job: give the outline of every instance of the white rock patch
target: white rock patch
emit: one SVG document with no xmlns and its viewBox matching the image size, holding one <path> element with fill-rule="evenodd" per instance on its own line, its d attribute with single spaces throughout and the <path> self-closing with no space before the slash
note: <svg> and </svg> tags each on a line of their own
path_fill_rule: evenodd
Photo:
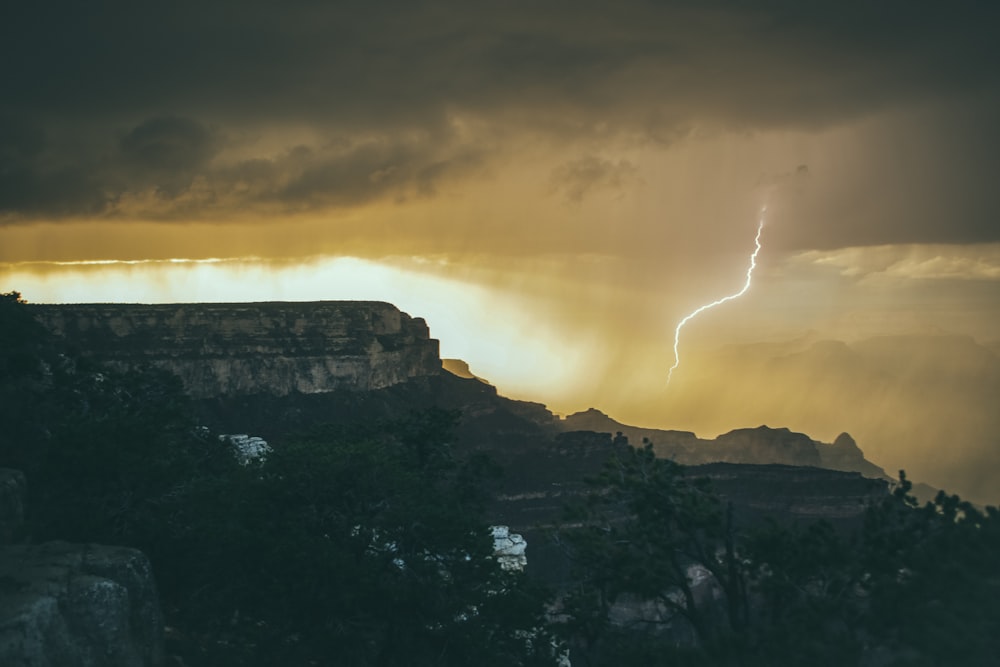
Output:
<svg viewBox="0 0 1000 667">
<path fill-rule="evenodd" d="M 225 434 L 219 436 L 219 440 L 223 442 L 228 442 L 233 448 L 233 452 L 240 464 L 246 465 L 253 461 L 266 459 L 266 455 L 272 451 L 270 445 L 262 438 L 245 434 Z"/>
<path fill-rule="evenodd" d="M 508 526 L 503 525 L 491 526 L 494 543 L 493 552 L 502 569 L 507 570 L 523 571 L 527 563 L 526 554 L 527 541 L 519 534 L 511 533 Z"/>
</svg>

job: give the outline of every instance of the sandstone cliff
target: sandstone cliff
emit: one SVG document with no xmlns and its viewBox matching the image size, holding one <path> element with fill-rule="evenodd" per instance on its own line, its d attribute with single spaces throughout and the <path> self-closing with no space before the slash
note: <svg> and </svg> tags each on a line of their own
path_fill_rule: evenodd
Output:
<svg viewBox="0 0 1000 667">
<path fill-rule="evenodd" d="M 388 387 L 416 377 L 440 374 L 438 341 L 431 339 L 424 319 L 412 318 L 389 303 L 324 301 L 307 303 L 289 302 L 227 304 L 170 304 L 162 305 L 114 304 L 29 305 L 37 320 L 78 353 L 119 370 L 146 364 L 171 371 L 181 379 L 187 392 L 196 398 L 258 394 L 276 395 L 325 393 L 339 389 L 372 390 Z"/>
</svg>

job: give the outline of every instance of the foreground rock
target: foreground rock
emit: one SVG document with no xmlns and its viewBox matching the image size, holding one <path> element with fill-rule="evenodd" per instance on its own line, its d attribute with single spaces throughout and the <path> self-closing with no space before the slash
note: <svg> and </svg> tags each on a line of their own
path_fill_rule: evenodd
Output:
<svg viewBox="0 0 1000 667">
<path fill-rule="evenodd" d="M 162 619 L 150 565 L 144 554 L 131 548 L 51 542 L 46 544 L 10 546 L 0 549 L 0 666 L 9 667 L 148 667 L 162 664 Z"/>
</svg>

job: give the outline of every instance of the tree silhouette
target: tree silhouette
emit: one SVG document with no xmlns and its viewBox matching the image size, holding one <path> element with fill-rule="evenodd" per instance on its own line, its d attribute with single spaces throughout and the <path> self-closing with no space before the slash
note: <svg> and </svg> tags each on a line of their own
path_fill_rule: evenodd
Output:
<svg viewBox="0 0 1000 667">
<path fill-rule="evenodd" d="M 742 528 L 734 522 L 732 507 L 713 494 L 706 481 L 688 478 L 675 462 L 655 458 L 650 447 L 617 449 L 602 474 L 593 481 L 588 504 L 571 510 L 558 537 L 574 561 L 574 579 L 562 599 L 563 632 L 579 650 L 573 664 L 612 664 L 624 659 L 654 664 L 745 665 L 991 665 L 1000 651 L 1000 514 L 995 507 L 982 509 L 945 493 L 921 507 L 909 493 L 911 486 L 903 472 L 895 492 L 868 508 L 863 525 L 852 533 L 836 530 L 826 521 L 800 527 L 773 520 L 760 527 Z"/>
</svg>

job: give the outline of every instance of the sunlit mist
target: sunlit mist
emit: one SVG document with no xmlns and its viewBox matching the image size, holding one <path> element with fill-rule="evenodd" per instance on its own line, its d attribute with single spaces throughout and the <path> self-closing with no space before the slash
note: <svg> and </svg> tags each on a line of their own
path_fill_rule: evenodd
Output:
<svg viewBox="0 0 1000 667">
<path fill-rule="evenodd" d="M 289 262 L 242 259 L 188 259 L 30 263 L 14 267 L 4 278 L 32 301 L 42 303 L 84 303 L 104 301 L 150 303 L 346 300 L 385 300 L 429 322 L 433 336 L 441 340 L 441 355 L 475 361 L 477 372 L 498 383 L 513 394 L 558 395 L 560 387 L 569 386 L 584 380 L 582 359 L 591 351 L 582 342 L 562 339 L 549 322 L 539 322 L 522 307 L 515 295 L 480 285 L 469 284 L 369 260 L 345 257 Z"/>
<path fill-rule="evenodd" d="M 542 402 L 562 414 L 597 406 L 625 423 L 691 430 L 707 437 L 735 428 L 761 424 L 789 427 L 829 441 L 843 430 L 853 434 L 870 459 L 892 471 L 904 467 L 919 479 L 963 489 L 971 497 L 990 498 L 991 476 L 981 462 L 996 455 L 994 436 L 1000 429 L 991 401 L 1000 393 L 996 308 L 999 282 L 991 278 L 1000 253 L 995 246 L 938 248 L 929 260 L 926 246 L 795 254 L 779 259 L 769 255 L 754 275 L 754 290 L 688 324 L 684 371 L 666 388 L 674 326 L 697 296 L 672 288 L 672 273 L 659 270 L 659 264 L 597 255 L 555 255 L 532 258 L 395 256 L 378 260 L 344 257 L 279 260 L 228 258 L 20 263 L 0 266 L 4 290 L 16 289 L 33 302 L 187 302 L 298 301 L 348 299 L 389 301 L 412 315 L 426 319 L 444 357 L 460 358 L 507 396 Z M 703 291 L 745 279 L 746 257 L 733 254 L 695 274 L 704 283 L 711 271 L 719 275 Z M 949 267 L 945 276 L 927 276 L 927 268 Z M 953 443 L 946 450 L 936 446 L 943 438 Z"/>
</svg>

